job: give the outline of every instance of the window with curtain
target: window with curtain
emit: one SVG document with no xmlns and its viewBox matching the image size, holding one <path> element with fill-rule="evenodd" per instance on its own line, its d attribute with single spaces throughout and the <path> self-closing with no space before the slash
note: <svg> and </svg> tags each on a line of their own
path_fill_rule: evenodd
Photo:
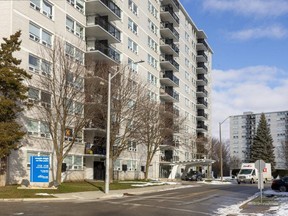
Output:
<svg viewBox="0 0 288 216">
<path fill-rule="evenodd" d="M 29 70 L 35 71 L 39 70 L 40 66 L 40 62 L 39 58 L 36 57 L 30 54 L 29 55 Z"/>
</svg>

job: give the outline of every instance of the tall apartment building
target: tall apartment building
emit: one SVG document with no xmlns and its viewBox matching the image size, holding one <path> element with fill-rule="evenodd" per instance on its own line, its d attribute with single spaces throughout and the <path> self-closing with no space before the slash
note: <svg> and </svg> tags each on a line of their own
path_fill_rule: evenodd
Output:
<svg viewBox="0 0 288 216">
<path fill-rule="evenodd" d="M 39 53 L 42 47 L 53 47 L 53 38 L 57 36 L 66 41 L 66 48 L 72 58 L 85 64 L 85 59 L 92 59 L 105 62 L 114 67 L 127 65 L 136 73 L 140 74 L 144 81 L 151 83 L 155 87 L 151 96 L 165 104 L 167 110 L 186 117 L 185 126 L 185 134 L 176 131 L 170 142 L 164 143 L 152 163 L 149 175 L 151 178 L 168 177 L 171 170 L 171 162 L 187 161 L 198 158 L 195 139 L 199 137 L 211 137 L 211 97 L 211 77 L 212 51 L 207 42 L 207 37 L 204 31 L 198 29 L 185 9 L 177 0 L 45 0 L 13 1 L 1 1 L 2 18 L 0 22 L 1 31 L 0 36 L 7 37 L 18 30 L 22 30 L 22 49 L 17 55 L 22 61 L 22 67 L 34 75 L 40 71 L 44 77 L 50 70 L 44 70 L 46 62 Z M 106 138 L 102 128 L 95 128 L 91 125 L 83 130 L 83 137 L 79 137 L 79 142 L 64 161 L 69 169 L 63 175 L 64 180 L 83 179 L 104 179 L 105 169 L 105 158 L 104 154 Z M 18 183 L 24 178 L 29 178 L 29 155 L 52 155 L 52 145 L 44 148 L 41 142 L 49 140 L 49 135 L 44 135 L 47 131 L 41 122 L 27 112 L 26 116 L 28 120 L 24 124 L 29 135 L 24 139 L 30 141 L 28 145 L 25 140 L 21 149 L 12 153 L 10 157 L 10 172 L 8 179 L 10 183 Z M 114 164 L 114 168 L 120 178 L 133 178 L 136 172 L 142 177 L 144 169 L 136 146 L 132 142 L 127 154 L 123 154 Z M 92 154 L 87 152 L 92 145 L 98 146 Z M 143 59 L 144 63 L 134 64 Z"/>
<path fill-rule="evenodd" d="M 256 133 L 258 124 L 260 120 L 261 113 L 245 112 L 244 111 L 243 115 L 230 116 L 230 156 L 238 158 L 243 162 L 249 162 L 250 148 L 254 137 Z M 288 137 L 288 111 L 280 111 L 278 112 L 270 112 L 264 113 L 269 127 L 270 127 L 271 133 L 273 140 L 274 150 L 276 161 L 276 169 L 283 169 L 285 168 L 283 156 L 282 158 L 281 154 L 282 150 L 281 149 L 283 142 L 287 141 Z"/>
</svg>

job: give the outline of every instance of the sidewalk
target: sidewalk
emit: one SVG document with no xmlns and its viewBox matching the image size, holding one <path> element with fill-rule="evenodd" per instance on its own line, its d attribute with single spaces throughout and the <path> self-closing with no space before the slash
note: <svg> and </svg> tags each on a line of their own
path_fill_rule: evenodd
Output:
<svg viewBox="0 0 288 216">
<path fill-rule="evenodd" d="M 163 191 L 176 189 L 188 187 L 192 187 L 189 185 L 183 185 L 179 183 L 180 184 L 171 184 L 158 186 L 140 187 L 131 189 L 121 190 L 110 190 L 108 194 L 103 193 L 105 192 L 99 191 L 71 193 L 59 194 L 54 194 L 55 198 L 59 200 L 59 199 L 64 200 L 84 200 L 86 201 L 100 199 L 106 199 L 117 198 L 125 196 L 137 195 L 141 194 L 148 193 Z M 55 200 L 52 197 L 51 201 Z"/>
</svg>

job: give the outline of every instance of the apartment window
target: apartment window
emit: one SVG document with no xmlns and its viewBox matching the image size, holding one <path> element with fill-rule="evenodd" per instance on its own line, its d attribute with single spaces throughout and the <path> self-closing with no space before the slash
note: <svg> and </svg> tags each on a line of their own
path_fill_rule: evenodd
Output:
<svg viewBox="0 0 288 216">
<path fill-rule="evenodd" d="M 185 40 L 189 42 L 189 35 L 186 31 L 185 34 Z"/>
<path fill-rule="evenodd" d="M 84 36 L 84 30 L 83 26 L 82 26 L 77 22 L 68 16 L 66 18 L 66 29 L 70 32 L 74 34 L 80 38 L 83 38 Z"/>
<path fill-rule="evenodd" d="M 157 63 L 158 63 L 156 59 L 154 58 L 149 54 L 148 55 L 148 64 L 157 69 Z"/>
<path fill-rule="evenodd" d="M 35 73 L 39 73 L 41 70 L 41 74 L 49 77 L 51 74 L 51 63 L 45 60 L 39 58 L 33 55 L 29 54 L 29 70 Z"/>
<path fill-rule="evenodd" d="M 149 19 L 148 20 L 148 26 L 151 31 L 156 35 L 158 34 L 158 29 L 156 25 Z"/>
<path fill-rule="evenodd" d="M 137 24 L 134 23 L 134 21 L 132 21 L 129 17 L 128 22 L 128 29 L 130 29 L 133 33 L 137 35 L 138 33 L 138 28 Z"/>
<path fill-rule="evenodd" d="M 158 46 L 158 45 L 152 38 L 148 36 L 148 46 L 153 50 L 156 52 L 157 52 Z"/>
<path fill-rule="evenodd" d="M 128 49 L 135 53 L 136 55 L 138 52 L 138 46 L 132 39 L 128 38 Z"/>
<path fill-rule="evenodd" d="M 189 48 L 186 44 L 185 46 L 185 50 L 186 54 L 190 55 L 189 54 Z"/>
<path fill-rule="evenodd" d="M 78 115 L 82 115 L 83 113 L 83 104 L 72 100 L 67 98 L 66 98 L 65 102 L 66 106 L 66 110 L 67 110 L 69 114 L 74 115 L 72 114 Z"/>
<path fill-rule="evenodd" d="M 83 52 L 72 45 L 66 42 L 65 52 L 67 57 L 71 58 L 71 59 L 76 61 L 80 63 L 81 64 L 85 63 L 84 62 L 84 52 Z"/>
<path fill-rule="evenodd" d="M 69 72 L 66 75 L 66 80 L 68 85 L 70 85 L 70 86 L 78 89 L 82 89 L 83 87 L 83 78 L 78 76 L 75 76 L 73 73 Z"/>
<path fill-rule="evenodd" d="M 185 59 L 185 65 L 189 68 L 190 63 L 188 59 L 186 57 Z"/>
<path fill-rule="evenodd" d="M 137 170 L 137 161 L 135 160 L 127 160 L 127 169 L 128 171 L 132 171 Z"/>
<path fill-rule="evenodd" d="M 136 16 L 138 13 L 138 6 L 131 0 L 129 0 L 128 3 L 129 8 Z"/>
<path fill-rule="evenodd" d="M 68 3 L 79 11 L 79 12 L 84 13 L 84 1 L 82 0 L 67 0 Z"/>
<path fill-rule="evenodd" d="M 25 126 L 29 135 L 35 136 L 38 137 L 50 138 L 50 133 L 49 129 L 48 124 L 42 121 L 33 119 L 26 119 L 25 124 Z"/>
<path fill-rule="evenodd" d="M 45 0 L 30 0 L 30 6 L 34 9 L 38 11 L 46 16 L 50 19 L 52 19 L 53 15 L 53 5 L 49 2 Z"/>
<path fill-rule="evenodd" d="M 185 105 L 186 107 L 190 107 L 190 103 L 189 99 L 185 98 Z"/>
<path fill-rule="evenodd" d="M 67 167 L 67 170 L 83 170 L 83 157 L 79 155 L 69 155 L 64 158 L 63 162 L 66 163 Z"/>
<path fill-rule="evenodd" d="M 148 9 L 151 14 L 157 19 L 158 17 L 158 12 L 151 2 L 149 0 L 148 2 Z"/>
<path fill-rule="evenodd" d="M 190 76 L 189 72 L 185 71 L 185 79 L 189 81 L 190 81 Z"/>
<path fill-rule="evenodd" d="M 49 32 L 33 23 L 30 22 L 29 27 L 29 35 L 30 39 L 42 44 L 48 47 L 51 47 L 52 45 L 52 34 L 49 33 Z"/>
<path fill-rule="evenodd" d="M 157 94 L 156 93 L 149 90 L 148 93 L 148 98 L 152 101 L 157 101 Z"/>
<path fill-rule="evenodd" d="M 137 143 L 138 142 L 129 140 L 128 143 L 128 150 L 131 151 L 137 151 Z"/>
<path fill-rule="evenodd" d="M 185 85 L 185 92 L 188 94 L 190 94 L 190 89 L 188 85 Z"/>
<path fill-rule="evenodd" d="M 148 73 L 148 82 L 156 86 L 157 86 L 157 80 L 156 76 L 155 76 L 149 72 Z"/>
<path fill-rule="evenodd" d="M 37 89 L 33 87 L 29 87 L 28 92 L 28 101 L 29 103 L 38 104 L 40 102 L 43 107 L 50 108 L 51 106 L 51 94 L 41 90 Z"/>
<path fill-rule="evenodd" d="M 137 73 L 138 73 L 138 64 L 135 64 L 133 60 L 129 58 L 128 60 L 128 64 L 131 71 Z"/>
</svg>

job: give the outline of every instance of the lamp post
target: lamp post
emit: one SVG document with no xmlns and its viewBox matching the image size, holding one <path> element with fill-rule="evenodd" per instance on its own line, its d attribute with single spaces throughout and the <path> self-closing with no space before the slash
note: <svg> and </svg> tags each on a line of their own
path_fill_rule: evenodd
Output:
<svg viewBox="0 0 288 216">
<path fill-rule="evenodd" d="M 121 70 L 117 71 L 112 77 L 110 72 L 109 71 L 108 78 L 108 93 L 107 112 L 107 120 L 106 139 L 106 156 L 105 173 L 105 193 L 108 194 L 109 192 L 110 174 L 109 176 L 110 158 L 110 127 L 111 103 L 111 80 L 118 74 L 123 71 L 125 71 L 125 68 L 129 65 L 127 65 Z M 142 60 L 140 61 L 134 62 L 134 64 L 137 64 L 145 62 Z"/>
<path fill-rule="evenodd" d="M 226 118 L 221 122 L 219 122 L 219 136 L 220 152 L 220 168 L 221 182 L 223 182 L 223 163 L 222 148 L 221 133 L 221 126 L 226 120 L 230 118 L 230 116 L 229 116 Z"/>
</svg>

